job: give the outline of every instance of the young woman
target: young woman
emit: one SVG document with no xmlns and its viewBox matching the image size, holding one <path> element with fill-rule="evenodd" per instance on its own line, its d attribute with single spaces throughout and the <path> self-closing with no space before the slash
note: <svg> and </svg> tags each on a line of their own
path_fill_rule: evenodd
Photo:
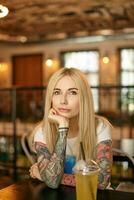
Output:
<svg viewBox="0 0 134 200">
<path fill-rule="evenodd" d="M 93 101 L 90 87 L 88 83 L 84 74 L 80 70 L 72 68 L 62 68 L 55 73 L 51 78 L 48 85 L 46 94 L 45 109 L 45 113 L 43 121 L 34 129 L 32 136 L 32 144 L 37 154 L 37 162 L 30 169 L 30 173 L 31 177 L 40 179 L 46 183 L 49 187 L 53 188 L 57 188 L 60 183 L 71 185 L 75 185 L 75 180 L 72 174 L 72 169 L 74 165 L 77 160 L 81 159 L 80 142 L 82 142 L 84 148 L 86 161 L 92 159 L 96 161 L 99 165 L 101 170 L 100 170 L 98 187 L 102 189 L 106 188 L 110 181 L 112 161 L 112 157 L 111 126 L 109 122 L 104 118 L 95 115 L 93 107 Z"/>
</svg>

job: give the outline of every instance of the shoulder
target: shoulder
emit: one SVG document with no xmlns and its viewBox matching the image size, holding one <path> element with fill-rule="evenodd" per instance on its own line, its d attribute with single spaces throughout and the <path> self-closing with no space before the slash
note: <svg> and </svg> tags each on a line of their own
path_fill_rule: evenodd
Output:
<svg viewBox="0 0 134 200">
<path fill-rule="evenodd" d="M 112 130 L 113 128 L 109 121 L 104 117 L 100 116 L 96 116 L 96 129 L 97 139 L 97 143 L 99 143 L 106 140 L 112 140 Z"/>
<path fill-rule="evenodd" d="M 43 128 L 42 122 L 40 122 L 40 123 L 36 125 L 33 129 L 32 133 L 30 134 L 30 138 L 29 139 L 31 143 L 32 146 L 34 146 L 35 142 L 39 142 L 46 143 L 45 134 Z"/>
<path fill-rule="evenodd" d="M 35 142 L 43 140 L 43 132 L 42 127 L 37 127 L 39 128 L 35 128 L 34 133 L 35 131 L 34 138 L 34 142 Z"/>
</svg>

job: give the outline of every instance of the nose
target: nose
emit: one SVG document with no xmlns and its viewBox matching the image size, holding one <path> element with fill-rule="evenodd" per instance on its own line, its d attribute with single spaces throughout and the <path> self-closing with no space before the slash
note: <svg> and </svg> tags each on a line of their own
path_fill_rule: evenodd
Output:
<svg viewBox="0 0 134 200">
<path fill-rule="evenodd" d="M 67 104 L 67 98 L 66 94 L 62 94 L 60 99 L 60 103 L 63 104 Z"/>
</svg>

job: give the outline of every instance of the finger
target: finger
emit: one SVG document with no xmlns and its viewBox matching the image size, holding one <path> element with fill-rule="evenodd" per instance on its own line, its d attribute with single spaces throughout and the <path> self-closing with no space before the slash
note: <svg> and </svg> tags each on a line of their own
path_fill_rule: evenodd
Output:
<svg viewBox="0 0 134 200">
<path fill-rule="evenodd" d="M 54 115 L 55 117 L 56 113 L 54 110 L 51 110 L 49 113 L 48 117 L 50 120 L 54 120 Z"/>
<path fill-rule="evenodd" d="M 53 115 L 58 115 L 58 111 L 54 108 L 51 108 L 51 111 Z"/>
<path fill-rule="evenodd" d="M 30 176 L 33 178 L 35 178 L 35 177 L 32 170 L 28 171 L 30 172 Z"/>
</svg>

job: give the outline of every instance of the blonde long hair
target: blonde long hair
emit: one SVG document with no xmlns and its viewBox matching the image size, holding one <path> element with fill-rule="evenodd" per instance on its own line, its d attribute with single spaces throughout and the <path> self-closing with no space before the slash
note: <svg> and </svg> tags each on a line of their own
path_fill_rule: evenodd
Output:
<svg viewBox="0 0 134 200">
<path fill-rule="evenodd" d="M 75 83 L 77 88 L 78 88 L 79 94 L 79 106 L 80 104 L 79 113 L 79 121 L 78 119 L 79 133 L 78 138 L 79 142 L 82 141 L 84 147 L 86 159 L 93 158 L 94 158 L 95 149 L 96 145 L 96 138 L 95 121 L 95 117 L 93 104 L 93 100 L 91 90 L 88 82 L 85 76 L 80 70 L 73 68 L 62 68 L 55 73 L 54 73 L 50 79 L 50 80 L 47 87 L 45 103 L 44 117 L 42 126 L 43 130 L 49 150 L 53 152 L 57 137 L 57 133 L 58 127 L 54 124 L 50 123 L 48 119 L 48 115 L 51 107 L 51 103 L 52 99 L 53 91 L 57 82 L 63 77 L 67 75 L 68 76 L 70 76 Z M 78 157 L 80 158 L 80 151 Z"/>
</svg>

